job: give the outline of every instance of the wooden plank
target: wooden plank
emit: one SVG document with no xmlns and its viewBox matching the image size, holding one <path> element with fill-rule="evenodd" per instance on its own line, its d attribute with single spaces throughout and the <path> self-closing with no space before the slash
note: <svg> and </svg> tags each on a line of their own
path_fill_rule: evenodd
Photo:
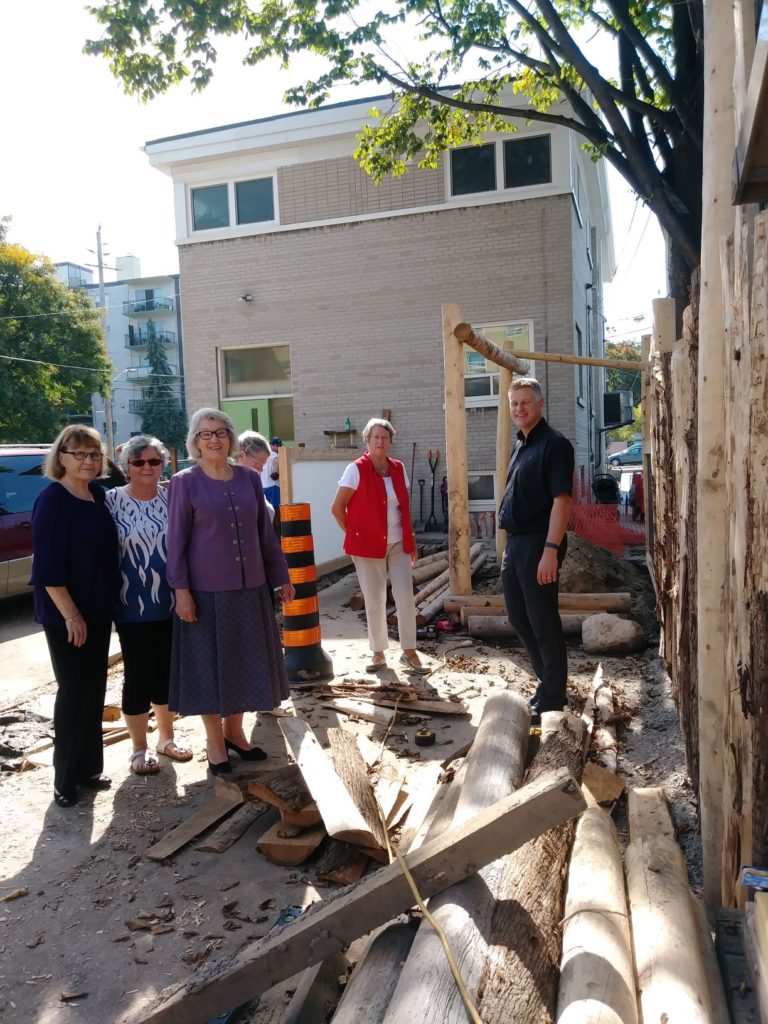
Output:
<svg viewBox="0 0 768 1024">
<path fill-rule="evenodd" d="M 268 804 L 251 801 L 247 801 L 241 806 L 213 832 L 199 843 L 195 844 L 195 849 L 204 852 L 221 853 L 227 849 L 245 833 L 252 824 L 268 810 Z"/>
<path fill-rule="evenodd" d="M 312 796 L 307 788 L 302 774 L 298 765 L 290 765 L 266 772 L 247 782 L 248 793 L 289 814 L 300 811 L 312 802 Z"/>
<path fill-rule="evenodd" d="M 312 963 L 317 962 L 411 906 L 414 898 L 398 863 L 383 868 L 351 888 L 312 906 L 296 921 L 272 937 L 241 951 L 237 956 L 203 966 L 192 979 L 152 1009 L 141 1010 L 141 1024 L 203 1024 L 234 1005 L 245 1002 Z M 479 813 L 460 829 L 446 831 L 405 858 L 421 894 L 427 899 L 477 871 L 491 861 L 580 813 L 585 805 L 578 785 L 566 769 L 544 775 L 513 795 Z"/>
<path fill-rule="evenodd" d="M 699 947 L 707 980 L 707 985 L 712 1019 L 716 1022 L 728 1022 L 730 1018 L 724 987 L 722 975 L 718 964 L 714 941 L 714 932 L 709 922 L 703 901 L 691 893 L 691 903 L 699 939 Z"/>
<path fill-rule="evenodd" d="M 592 762 L 587 762 L 584 767 L 582 783 L 588 788 L 597 803 L 615 803 L 624 791 L 625 787 L 624 781 L 616 774 Z"/>
<path fill-rule="evenodd" d="M 283 866 L 296 866 L 304 862 L 315 851 L 326 836 L 326 830 L 322 824 L 313 826 L 308 829 L 294 830 L 281 821 L 273 824 L 262 834 L 256 844 L 256 849 L 272 863 Z"/>
<path fill-rule="evenodd" d="M 466 715 L 471 713 L 465 704 L 459 701 L 431 700 L 427 699 L 409 700 L 403 699 L 398 701 L 390 698 L 376 696 L 371 698 L 371 702 L 382 707 L 396 707 L 404 713 L 419 712 L 429 715 L 439 714 L 444 715 Z"/>
<path fill-rule="evenodd" d="M 387 727 L 396 719 L 396 713 L 388 711 L 372 702 L 345 698 L 337 698 L 323 704 L 323 707 L 332 710 L 367 721 L 380 726 Z"/>
<path fill-rule="evenodd" d="M 631 840 L 643 837 L 663 836 L 674 838 L 674 828 L 663 788 L 659 787 L 641 787 L 630 789 L 628 799 L 628 821 Z"/>
<path fill-rule="evenodd" d="M 330 838 L 318 860 L 315 868 L 318 879 L 344 886 L 349 885 L 359 880 L 364 872 L 369 862 L 369 857 L 358 848 L 352 844 Z"/>
<path fill-rule="evenodd" d="M 314 801 L 297 811 L 280 810 L 281 819 L 284 824 L 296 828 L 306 828 L 318 824 L 323 820 L 316 803 Z"/>
<path fill-rule="evenodd" d="M 384 765 L 374 786 L 374 794 L 380 811 L 386 823 L 389 824 L 391 816 L 399 799 L 404 782 L 404 776 L 392 765 Z"/>
<path fill-rule="evenodd" d="M 412 794 L 412 803 L 397 845 L 400 852 L 408 852 L 428 814 L 439 787 L 438 779 L 441 773 L 441 766 L 432 762 L 420 771 L 415 782 L 415 790 Z"/>
<path fill-rule="evenodd" d="M 385 827 L 380 818 L 376 800 L 365 763 L 356 744 L 354 735 L 342 728 L 328 728 L 327 735 L 331 750 L 333 766 L 367 825 L 374 839 L 374 844 L 364 843 L 365 847 L 374 846 L 385 849 L 387 845 Z"/>
<path fill-rule="evenodd" d="M 449 537 L 450 585 L 453 593 L 469 593 L 471 589 L 470 558 L 470 531 L 467 483 L 468 472 L 467 449 L 467 431 L 465 407 L 463 348 L 454 335 L 454 329 L 461 321 L 461 310 L 458 304 L 444 304 L 441 309 L 443 334 L 446 461 Z"/>
<path fill-rule="evenodd" d="M 243 803 L 243 797 L 238 787 L 233 785 L 226 791 L 217 791 L 216 797 L 193 814 L 190 818 L 173 828 L 146 851 L 146 857 L 152 860 L 158 861 L 170 856 Z"/>
<path fill-rule="evenodd" d="M 332 1024 L 379 1024 L 383 1017 L 401 973 L 402 967 L 412 945 L 418 922 L 412 919 L 407 922 L 391 925 L 374 936 L 360 957 L 332 1019 Z"/>
<path fill-rule="evenodd" d="M 297 719 L 280 719 L 278 724 L 289 747 L 304 777 L 304 781 L 318 806 L 329 836 L 365 846 L 379 846 L 378 842 L 343 783 L 325 755 L 307 721 Z"/>
</svg>

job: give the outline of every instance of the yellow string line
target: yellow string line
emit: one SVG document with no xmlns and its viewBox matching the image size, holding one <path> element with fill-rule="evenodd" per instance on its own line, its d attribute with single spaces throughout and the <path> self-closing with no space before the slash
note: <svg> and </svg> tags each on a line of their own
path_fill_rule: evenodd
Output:
<svg viewBox="0 0 768 1024">
<path fill-rule="evenodd" d="M 438 936 L 446 956 L 451 971 L 468 1014 L 473 1024 L 483 1024 L 470 994 L 466 987 L 457 964 L 442 928 L 428 910 L 415 881 L 405 861 L 397 848 L 392 846 L 390 842 L 385 819 L 378 799 L 376 799 L 377 812 L 382 823 L 389 857 L 391 862 L 393 858 L 393 853 L 414 897 L 417 905 L 425 918 L 433 928 Z"/>
</svg>

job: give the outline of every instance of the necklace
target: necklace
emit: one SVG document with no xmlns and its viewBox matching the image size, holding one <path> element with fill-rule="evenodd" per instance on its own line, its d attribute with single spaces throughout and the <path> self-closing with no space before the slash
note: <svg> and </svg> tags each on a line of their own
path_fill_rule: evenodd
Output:
<svg viewBox="0 0 768 1024">
<path fill-rule="evenodd" d="M 379 467 L 372 461 L 373 467 L 377 474 L 383 477 L 389 476 L 389 464 L 385 463 L 383 467 Z"/>
</svg>

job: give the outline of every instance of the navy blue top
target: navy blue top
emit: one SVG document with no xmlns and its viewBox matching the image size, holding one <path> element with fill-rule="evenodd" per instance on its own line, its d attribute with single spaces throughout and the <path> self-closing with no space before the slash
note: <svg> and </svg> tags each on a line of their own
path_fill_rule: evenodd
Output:
<svg viewBox="0 0 768 1024">
<path fill-rule="evenodd" d="M 44 588 L 65 586 L 87 624 L 106 624 L 112 621 L 117 599 L 119 585 L 117 536 L 114 521 L 106 508 L 104 489 L 97 482 L 90 482 L 89 488 L 94 498 L 92 502 L 75 497 L 60 482 L 53 482 L 37 496 L 32 512 L 33 560 L 30 584 L 34 585 L 34 613 L 36 621 L 44 625 L 63 624 L 63 618 Z"/>
<path fill-rule="evenodd" d="M 555 496 L 572 493 L 575 458 L 573 446 L 562 434 L 550 427 L 543 416 L 527 436 L 520 430 L 511 454 L 504 495 L 500 504 L 498 521 L 500 526 L 512 535 L 548 532 L 551 511 Z"/>
</svg>

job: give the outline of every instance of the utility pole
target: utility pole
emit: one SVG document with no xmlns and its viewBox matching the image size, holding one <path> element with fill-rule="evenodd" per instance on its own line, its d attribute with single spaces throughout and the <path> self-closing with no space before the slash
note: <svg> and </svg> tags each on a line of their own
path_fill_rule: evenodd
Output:
<svg viewBox="0 0 768 1024">
<path fill-rule="evenodd" d="M 106 296 L 104 278 L 104 265 L 101 232 L 100 224 L 97 230 L 97 260 L 99 291 L 99 298 L 102 327 L 102 332 L 105 348 L 107 348 L 106 309 Z M 114 436 L 111 379 L 107 383 L 104 399 L 104 407 L 106 427 L 107 453 L 110 457 L 114 457 Z"/>
</svg>

